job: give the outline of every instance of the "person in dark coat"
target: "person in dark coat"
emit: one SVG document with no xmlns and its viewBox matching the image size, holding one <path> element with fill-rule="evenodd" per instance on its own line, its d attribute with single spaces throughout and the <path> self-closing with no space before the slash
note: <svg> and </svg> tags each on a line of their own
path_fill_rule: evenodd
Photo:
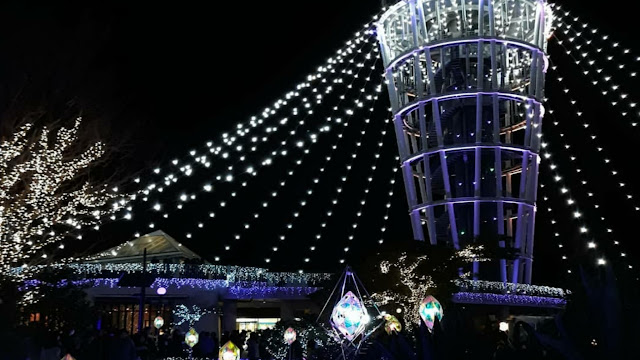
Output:
<svg viewBox="0 0 640 360">
<path fill-rule="evenodd" d="M 126 330 L 122 329 L 117 336 L 109 346 L 107 360 L 136 360 L 137 357 L 135 345 L 133 341 L 129 336 Z"/>
</svg>

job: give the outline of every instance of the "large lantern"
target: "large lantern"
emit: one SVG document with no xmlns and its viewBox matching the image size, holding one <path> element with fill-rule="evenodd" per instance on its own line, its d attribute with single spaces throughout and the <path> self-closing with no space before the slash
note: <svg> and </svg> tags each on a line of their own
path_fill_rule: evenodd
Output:
<svg viewBox="0 0 640 360">
<path fill-rule="evenodd" d="M 350 341 L 354 339 L 364 331 L 366 325 L 370 319 L 366 309 L 359 298 L 349 291 L 342 298 L 334 307 L 331 317 L 331 322 L 333 327 Z"/>
<path fill-rule="evenodd" d="M 220 349 L 219 354 L 219 360 L 240 360 L 240 350 L 233 342 L 229 341 Z"/>
<path fill-rule="evenodd" d="M 395 316 L 388 314 L 386 314 L 385 316 L 384 314 L 385 324 L 384 328 L 386 333 L 390 335 L 393 332 L 399 333 L 402 329 L 401 323 L 399 321 Z"/>
<path fill-rule="evenodd" d="M 159 316 L 154 319 L 154 327 L 157 329 L 161 329 L 164 324 L 164 319 L 160 316 Z"/>
<path fill-rule="evenodd" d="M 284 336 L 284 341 L 289 345 L 291 345 L 294 341 L 295 343 L 296 337 L 297 335 L 295 330 L 292 328 L 290 327 L 285 331 Z"/>
<path fill-rule="evenodd" d="M 419 307 L 419 314 L 421 318 L 429 330 L 432 331 L 434 323 L 436 318 L 440 321 L 443 316 L 443 309 L 440 303 L 435 297 L 429 295 L 423 299 Z"/>
<path fill-rule="evenodd" d="M 185 343 L 191 348 L 197 344 L 199 340 L 199 335 L 194 328 L 190 328 L 188 332 L 185 335 Z"/>
</svg>

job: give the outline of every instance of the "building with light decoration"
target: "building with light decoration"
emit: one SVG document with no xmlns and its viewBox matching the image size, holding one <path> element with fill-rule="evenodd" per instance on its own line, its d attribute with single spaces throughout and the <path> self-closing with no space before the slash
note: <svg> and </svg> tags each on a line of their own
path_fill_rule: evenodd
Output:
<svg viewBox="0 0 640 360">
<path fill-rule="evenodd" d="M 330 278 L 332 274 L 318 273 L 293 273 L 271 272 L 264 268 L 215 265 L 209 263 L 163 231 L 155 231 L 90 257 L 84 262 L 65 265 L 83 279 L 74 281 L 79 285 L 86 286 L 86 291 L 99 313 L 98 328 L 126 329 L 131 333 L 138 332 L 139 301 L 142 287 L 145 293 L 144 304 L 143 327 L 152 327 L 154 319 L 158 316 L 165 318 L 165 328 L 171 328 L 173 321 L 172 310 L 178 305 L 196 305 L 211 312 L 201 318 L 197 325 L 198 331 L 215 331 L 219 336 L 223 331 L 264 329 L 272 326 L 281 319 L 287 320 L 302 316 L 307 313 L 318 313 L 317 305 L 307 297 L 318 290 L 320 285 Z M 143 276 L 143 259 L 145 248 L 147 261 Z"/>
</svg>

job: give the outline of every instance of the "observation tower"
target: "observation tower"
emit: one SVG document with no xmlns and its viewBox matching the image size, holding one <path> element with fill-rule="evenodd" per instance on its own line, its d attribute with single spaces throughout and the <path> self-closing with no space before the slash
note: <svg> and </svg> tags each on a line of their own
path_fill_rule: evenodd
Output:
<svg viewBox="0 0 640 360">
<path fill-rule="evenodd" d="M 551 16 L 544 0 L 404 0 L 390 7 L 377 22 L 377 32 L 384 64 L 410 216 L 414 238 L 434 244 L 446 243 L 457 249 L 469 244 L 493 242 L 514 255 L 485 262 L 474 262 L 471 269 L 475 279 L 531 284 L 537 185 L 545 74 L 548 64 L 546 48 Z"/>
</svg>

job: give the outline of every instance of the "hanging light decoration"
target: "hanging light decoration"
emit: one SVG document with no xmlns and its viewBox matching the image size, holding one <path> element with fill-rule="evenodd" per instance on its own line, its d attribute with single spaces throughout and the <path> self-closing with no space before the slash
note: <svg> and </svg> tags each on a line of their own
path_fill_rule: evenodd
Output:
<svg viewBox="0 0 640 360">
<path fill-rule="evenodd" d="M 331 323 L 333 327 L 350 341 L 354 339 L 364 331 L 366 325 L 370 319 L 366 309 L 359 298 L 349 291 L 342 298 L 334 307 L 331 317 Z"/>
<path fill-rule="evenodd" d="M 295 330 L 292 328 L 290 327 L 285 331 L 284 336 L 284 340 L 287 345 L 291 345 L 292 343 L 296 341 L 296 339 L 297 335 Z"/>
<path fill-rule="evenodd" d="M 161 329 L 164 324 L 164 319 L 160 316 L 159 316 L 154 319 L 154 327 L 157 329 Z"/>
<path fill-rule="evenodd" d="M 185 343 L 191 348 L 197 344 L 199 340 L 199 335 L 194 328 L 190 328 L 188 332 L 186 333 L 185 338 Z"/>
<path fill-rule="evenodd" d="M 389 314 L 385 314 L 384 317 L 385 321 L 385 325 L 384 328 L 386 333 L 390 335 L 393 332 L 399 333 L 402 329 L 401 323 L 399 321 L 395 316 Z"/>
<path fill-rule="evenodd" d="M 435 297 L 429 295 L 423 299 L 419 307 L 419 314 L 421 318 L 429 330 L 432 331 L 434 323 L 436 318 L 440 321 L 443 316 L 443 309 L 440 303 Z"/>
<path fill-rule="evenodd" d="M 240 358 L 240 350 L 233 342 L 229 341 L 220 349 L 219 354 L 219 360 L 239 360 Z"/>
</svg>

